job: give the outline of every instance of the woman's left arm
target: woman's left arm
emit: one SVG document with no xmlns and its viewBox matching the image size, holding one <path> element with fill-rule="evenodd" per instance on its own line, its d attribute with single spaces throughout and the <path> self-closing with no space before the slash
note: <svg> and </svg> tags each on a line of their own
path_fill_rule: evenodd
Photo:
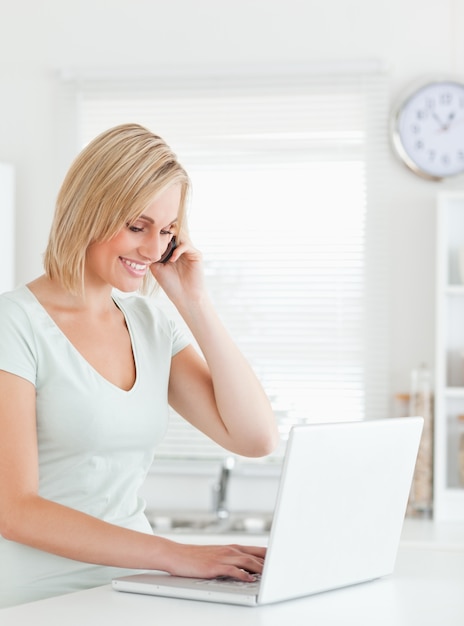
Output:
<svg viewBox="0 0 464 626">
<path fill-rule="evenodd" d="M 248 362 L 233 341 L 216 312 L 204 287 L 201 254 L 187 242 L 179 247 L 168 264 L 152 268 L 153 274 L 177 308 L 190 329 L 202 353 L 204 358 L 190 345 L 172 358 L 169 388 L 169 403 L 178 413 L 224 448 L 244 456 L 255 457 L 267 455 L 275 449 L 279 439 L 276 421 L 269 401 L 261 385 Z"/>
</svg>

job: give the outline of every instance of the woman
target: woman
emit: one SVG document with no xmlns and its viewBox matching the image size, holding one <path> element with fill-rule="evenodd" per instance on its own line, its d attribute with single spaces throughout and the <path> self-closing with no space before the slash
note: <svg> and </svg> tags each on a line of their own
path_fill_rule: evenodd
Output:
<svg viewBox="0 0 464 626">
<path fill-rule="evenodd" d="M 263 568 L 264 550 L 258 547 L 185 545 L 154 536 L 143 512 L 144 504 L 137 495 L 167 425 L 169 403 L 180 415 L 223 447 L 239 455 L 260 456 L 270 453 L 277 443 L 277 431 L 270 405 L 252 370 L 229 337 L 212 306 L 204 286 L 201 255 L 190 243 L 186 229 L 185 206 L 189 183 L 187 175 L 163 140 L 139 125 L 125 124 L 101 134 L 79 154 L 63 182 L 44 260 L 45 275 L 0 297 L 0 607 L 103 584 L 128 571 L 157 569 L 184 576 L 212 577 L 223 574 L 247 581 Z M 179 311 L 201 350 L 202 356 L 167 318 L 140 294 L 121 295 L 146 289 L 152 275 Z M 168 262 L 159 262 L 175 236 L 178 244 Z"/>
</svg>

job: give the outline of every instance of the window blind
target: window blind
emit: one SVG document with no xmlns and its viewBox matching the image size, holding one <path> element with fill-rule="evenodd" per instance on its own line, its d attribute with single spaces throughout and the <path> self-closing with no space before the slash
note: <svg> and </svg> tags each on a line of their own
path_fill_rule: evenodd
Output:
<svg viewBox="0 0 464 626">
<path fill-rule="evenodd" d="M 269 461 L 281 459 L 290 425 L 299 423 L 380 418 L 388 415 L 388 227 L 382 171 L 388 152 L 386 125 L 388 117 L 387 76 L 382 71 L 332 71 L 269 76 L 169 77 L 82 79 L 74 80 L 80 148 L 101 131 L 116 124 L 135 121 L 151 128 L 171 145 L 191 176 L 193 187 L 188 219 L 193 241 L 203 252 L 208 286 L 218 311 L 230 332 L 251 363 L 270 397 L 279 425 L 283 444 Z M 225 452 L 173 413 L 165 440 L 158 450 L 158 459 L 222 458 Z M 169 303 L 159 294 L 160 304 L 169 309 Z"/>
</svg>

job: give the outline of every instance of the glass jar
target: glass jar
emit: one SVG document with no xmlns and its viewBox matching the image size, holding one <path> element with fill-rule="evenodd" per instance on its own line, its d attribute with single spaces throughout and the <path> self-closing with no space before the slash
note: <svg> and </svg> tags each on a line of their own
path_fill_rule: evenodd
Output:
<svg viewBox="0 0 464 626">
<path fill-rule="evenodd" d="M 459 482 L 460 486 L 464 488 L 464 414 L 460 414 L 457 418 L 458 422 L 458 462 Z"/>
<path fill-rule="evenodd" d="M 431 373 L 426 365 L 422 364 L 419 368 L 415 369 L 411 372 L 410 409 L 410 416 L 422 416 L 424 420 L 423 430 L 417 458 L 410 498 L 410 508 L 413 514 L 431 517 L 433 505 L 433 414 L 431 384 Z"/>
</svg>

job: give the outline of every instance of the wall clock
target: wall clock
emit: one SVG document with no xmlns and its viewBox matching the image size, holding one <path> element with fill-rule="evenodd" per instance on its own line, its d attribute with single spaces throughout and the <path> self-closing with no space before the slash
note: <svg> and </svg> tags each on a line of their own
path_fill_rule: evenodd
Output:
<svg viewBox="0 0 464 626">
<path fill-rule="evenodd" d="M 400 104 L 393 110 L 391 129 L 392 142 L 397 155 L 415 174 L 430 180 L 441 180 L 464 172 L 464 83 L 451 80 L 435 80 L 416 85 L 402 98 Z"/>
</svg>

